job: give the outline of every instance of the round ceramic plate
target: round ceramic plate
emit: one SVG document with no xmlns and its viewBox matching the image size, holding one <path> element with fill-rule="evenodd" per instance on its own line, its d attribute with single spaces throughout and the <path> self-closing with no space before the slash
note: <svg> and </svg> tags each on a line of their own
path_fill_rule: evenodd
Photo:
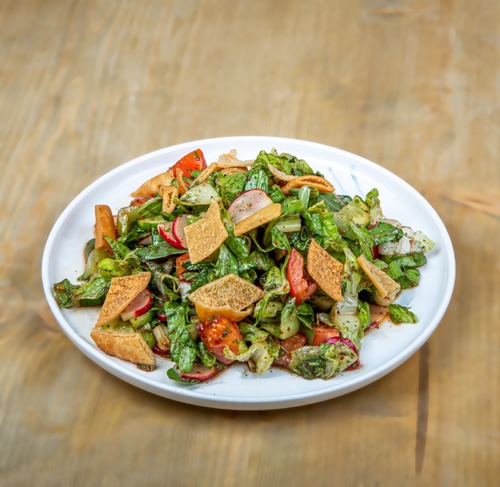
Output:
<svg viewBox="0 0 500 487">
<path fill-rule="evenodd" d="M 140 157 L 118 167 L 100 178 L 78 195 L 63 212 L 55 224 L 46 242 L 42 265 L 43 286 L 50 307 L 65 334 L 90 359 L 115 376 L 142 389 L 169 399 L 209 407 L 240 410 L 256 410 L 286 408 L 314 403 L 340 396 L 358 389 L 386 375 L 414 354 L 429 338 L 443 317 L 451 298 L 455 277 L 454 253 L 448 233 L 436 212 L 418 192 L 394 174 L 363 158 L 338 149 L 315 143 L 282 138 L 256 136 L 218 138 L 191 142 L 169 147 Z M 384 216 L 398 220 L 410 227 L 421 230 L 435 242 L 435 247 L 428 255 L 428 263 L 423 267 L 419 287 L 402 292 L 397 302 L 412 309 L 420 319 L 417 324 L 394 325 L 387 323 L 370 333 L 363 339 L 360 357 L 362 365 L 359 369 L 342 373 L 330 380 L 307 380 L 279 369 L 273 369 L 260 376 L 251 373 L 244 364 L 233 365 L 207 384 L 183 385 L 172 381 L 165 375 L 172 362 L 158 357 L 158 368 L 152 372 L 141 371 L 135 365 L 107 355 L 96 347 L 89 334 L 98 314 L 98 309 L 60 309 L 54 300 L 51 289 L 53 284 L 67 277 L 73 283 L 83 270 L 83 245 L 93 234 L 94 204 L 108 204 L 115 212 L 130 201 L 129 194 L 144 181 L 171 166 L 185 154 L 197 148 L 202 148 L 208 163 L 216 161 L 220 154 L 236 148 L 238 157 L 243 160 L 255 158 L 260 150 L 285 152 L 306 160 L 313 168 L 323 173 L 340 194 L 365 196 L 373 187 L 378 188 Z"/>
</svg>

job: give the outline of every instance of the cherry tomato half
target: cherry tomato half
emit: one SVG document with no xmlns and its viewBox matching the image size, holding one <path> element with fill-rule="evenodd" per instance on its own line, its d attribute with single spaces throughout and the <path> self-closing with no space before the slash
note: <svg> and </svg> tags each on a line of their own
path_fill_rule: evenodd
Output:
<svg viewBox="0 0 500 487">
<path fill-rule="evenodd" d="M 237 354 L 239 350 L 239 343 L 243 338 L 238 325 L 230 321 L 224 317 L 217 316 L 204 321 L 197 324 L 198 335 L 207 348 L 209 352 L 213 354 L 220 363 L 229 364 L 234 361 L 227 358 L 224 354 L 224 350 L 227 346 L 233 352 Z"/>
<path fill-rule="evenodd" d="M 317 291 L 317 284 L 306 279 L 304 275 L 304 259 L 300 253 L 296 249 L 292 247 L 287 267 L 287 278 L 290 284 L 290 293 L 293 298 L 294 296 L 298 305 L 307 299 Z"/>
<path fill-rule="evenodd" d="M 172 169 L 174 174 L 175 174 L 176 169 L 180 169 L 182 172 L 184 177 L 191 177 L 191 172 L 198 170 L 204 170 L 207 166 L 206 161 L 203 153 L 201 149 L 197 149 L 192 152 L 184 156 L 178 161 L 175 164 Z"/>
</svg>

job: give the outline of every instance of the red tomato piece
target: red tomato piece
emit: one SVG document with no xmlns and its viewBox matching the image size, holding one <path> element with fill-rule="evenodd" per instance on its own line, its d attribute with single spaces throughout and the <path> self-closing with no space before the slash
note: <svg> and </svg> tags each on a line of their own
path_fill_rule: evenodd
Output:
<svg viewBox="0 0 500 487">
<path fill-rule="evenodd" d="M 281 347 L 280 354 L 274 361 L 275 364 L 281 366 L 288 367 L 291 359 L 291 355 L 294 350 L 301 348 L 306 345 L 307 341 L 306 336 L 300 333 L 294 335 L 280 342 Z"/>
<path fill-rule="evenodd" d="M 192 172 L 198 170 L 204 170 L 207 166 L 206 161 L 203 153 L 201 149 L 197 149 L 192 152 L 186 155 L 179 160 L 175 164 L 172 168 L 174 174 L 177 169 L 181 169 L 183 176 L 189 178 Z"/>
<path fill-rule="evenodd" d="M 238 325 L 230 321 L 224 317 L 214 317 L 197 324 L 198 335 L 207 348 L 209 352 L 213 354 L 219 362 L 228 365 L 234 361 L 227 358 L 224 354 L 224 350 L 227 346 L 236 355 L 239 351 L 239 343 L 243 338 Z"/>
<path fill-rule="evenodd" d="M 314 334 L 313 339 L 311 345 L 316 346 L 321 345 L 319 344 L 326 342 L 328 339 L 340 337 L 340 333 L 337 329 L 327 325 L 313 325 Z"/>
<path fill-rule="evenodd" d="M 306 279 L 304 275 L 304 257 L 293 247 L 292 247 L 287 267 L 287 278 L 290 284 L 290 293 L 292 297 L 295 297 L 297 305 L 308 299 L 311 295 L 315 293 L 318 287 L 317 284 Z"/>
<path fill-rule="evenodd" d="M 189 260 L 189 255 L 190 254 L 186 253 L 177 257 L 175 262 L 176 264 L 176 273 L 177 277 L 182 281 L 186 280 L 182 277 L 186 269 L 182 264 L 188 260 Z"/>
</svg>

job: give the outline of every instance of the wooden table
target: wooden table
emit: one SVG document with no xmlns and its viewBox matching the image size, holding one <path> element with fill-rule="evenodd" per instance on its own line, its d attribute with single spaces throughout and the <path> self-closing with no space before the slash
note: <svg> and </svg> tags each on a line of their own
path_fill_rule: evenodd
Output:
<svg viewBox="0 0 500 487">
<path fill-rule="evenodd" d="M 1 164 L 0 343 L 0 483 L 5 486 L 156 485 L 183 486 L 406 486 L 498 486 L 500 463 L 499 205 L 500 101 L 500 1 L 373 0 L 297 1 L 121 1 L 3 0 L 0 5 L 1 113 Z M 365 156 L 401 176 L 423 194 L 440 214 L 453 240 L 457 259 L 457 278 L 453 300 L 439 328 L 425 346 L 398 369 L 376 383 L 348 395 L 311 406 L 266 412 L 232 412 L 185 405 L 149 394 L 116 379 L 84 357 L 61 332 L 46 303 L 41 287 L 40 264 L 45 240 L 60 212 L 85 186 L 109 170 L 141 154 L 176 143 L 208 137 L 251 134 L 284 136 L 321 142 Z"/>
</svg>

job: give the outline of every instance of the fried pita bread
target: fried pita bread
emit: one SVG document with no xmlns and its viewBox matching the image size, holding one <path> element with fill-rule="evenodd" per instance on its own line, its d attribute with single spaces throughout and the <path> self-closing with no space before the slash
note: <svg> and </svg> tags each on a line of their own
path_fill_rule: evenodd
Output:
<svg viewBox="0 0 500 487">
<path fill-rule="evenodd" d="M 105 205 L 95 205 L 95 249 L 104 249 L 112 252 L 112 250 L 108 242 L 105 238 L 106 237 L 116 241 L 116 230 L 112 212 L 109 206 Z"/>
<path fill-rule="evenodd" d="M 162 198 L 162 212 L 169 214 L 175 209 L 176 205 L 174 199 L 179 196 L 179 191 L 177 187 L 173 186 L 160 186 L 159 193 Z"/>
<path fill-rule="evenodd" d="M 319 176 L 313 175 L 307 175 L 303 176 L 296 177 L 289 181 L 286 185 L 281 188 L 284 194 L 286 195 L 290 194 L 290 190 L 295 188 L 299 188 L 303 186 L 309 186 L 318 189 L 320 193 L 332 193 L 335 189 L 331 183 L 324 178 Z"/>
<path fill-rule="evenodd" d="M 151 277 L 151 273 L 147 272 L 121 277 L 112 278 L 109 289 L 99 315 L 98 320 L 95 326 L 97 328 L 111 321 L 119 316 L 127 307 L 137 295 L 147 287 Z"/>
<path fill-rule="evenodd" d="M 200 320 L 204 321 L 210 318 L 221 316 L 225 317 L 232 322 L 238 322 L 242 320 L 248 316 L 253 312 L 254 307 L 252 304 L 243 310 L 239 311 L 233 309 L 229 306 L 222 306 L 218 307 L 206 305 L 199 301 L 195 303 L 196 313 Z"/>
<path fill-rule="evenodd" d="M 228 236 L 227 231 L 221 219 L 220 212 L 220 208 L 218 202 L 213 202 L 205 214 L 197 221 L 185 227 L 184 231 L 190 260 L 194 264 L 207 258 L 215 252 L 222 244 Z"/>
<path fill-rule="evenodd" d="M 252 160 L 248 160 L 244 161 L 240 160 L 236 157 L 236 150 L 232 149 L 229 153 L 223 154 L 218 158 L 217 165 L 221 168 L 240 167 L 244 168 L 248 167 L 252 165 L 254 161 Z"/>
<path fill-rule="evenodd" d="M 253 304 L 265 296 L 265 292 L 261 289 L 244 279 L 234 274 L 228 274 L 228 275 L 206 284 L 187 296 L 195 305 L 198 315 L 202 320 L 212 316 L 225 316 L 232 321 L 239 321 L 250 314 L 253 310 Z"/>
<path fill-rule="evenodd" d="M 182 195 L 188 190 L 188 187 L 183 177 L 183 173 L 182 169 L 178 168 L 175 171 L 175 175 L 177 183 L 179 194 Z"/>
<path fill-rule="evenodd" d="M 158 193 L 160 186 L 170 186 L 174 178 L 174 174 L 170 168 L 169 170 L 157 175 L 143 183 L 142 185 L 131 194 L 131 196 L 153 196 Z"/>
<path fill-rule="evenodd" d="M 373 283 L 377 291 L 384 303 L 391 304 L 401 289 L 401 287 L 399 283 L 390 277 L 381 269 L 367 259 L 364 255 L 360 255 L 357 259 L 358 263 L 372 283 Z"/>
<path fill-rule="evenodd" d="M 307 270 L 313 279 L 326 294 L 336 301 L 343 301 L 342 290 L 342 285 L 344 274 L 344 265 L 339 261 L 333 257 L 313 239 L 310 244 L 307 256 Z"/>
<path fill-rule="evenodd" d="M 212 173 L 217 171 L 221 169 L 220 168 L 216 162 L 212 163 L 206 168 L 197 176 L 193 182 L 193 184 L 205 181 Z"/>
<path fill-rule="evenodd" d="M 282 209 L 280 203 L 274 203 L 258 211 L 252 215 L 238 223 L 234 228 L 234 235 L 239 236 L 249 231 L 273 220 L 279 217 L 281 214 Z"/>
<path fill-rule="evenodd" d="M 106 331 L 99 328 L 94 328 L 91 333 L 91 337 L 99 348 L 109 355 L 115 356 L 121 359 L 129 361 L 133 363 L 150 366 L 154 366 L 156 362 L 154 354 L 141 334 L 137 332 L 122 332 Z"/>
</svg>

